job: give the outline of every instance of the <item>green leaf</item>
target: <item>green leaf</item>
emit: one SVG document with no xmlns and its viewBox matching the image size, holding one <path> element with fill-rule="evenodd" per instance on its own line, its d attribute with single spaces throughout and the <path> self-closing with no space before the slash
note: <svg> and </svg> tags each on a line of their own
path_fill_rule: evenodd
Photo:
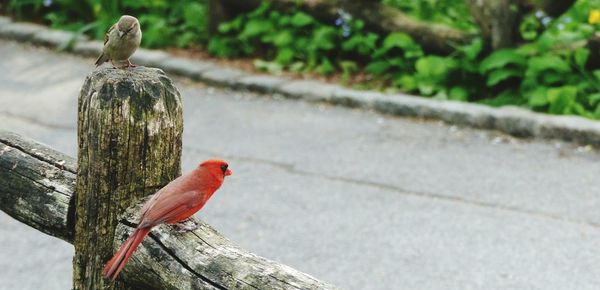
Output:
<svg viewBox="0 0 600 290">
<path fill-rule="evenodd" d="M 503 81 L 512 77 L 520 77 L 522 76 L 522 72 L 518 70 L 514 69 L 498 69 L 500 70 L 495 70 L 488 74 L 486 85 L 489 87 L 491 87 Z"/>
<path fill-rule="evenodd" d="M 417 60 L 415 64 L 415 68 L 417 73 L 420 77 L 425 78 L 431 80 L 441 80 L 445 78 L 452 67 L 454 67 L 454 62 L 452 59 L 436 56 L 427 56 Z"/>
<path fill-rule="evenodd" d="M 291 20 L 291 24 L 296 27 L 303 27 L 310 24 L 314 22 L 314 18 L 311 16 L 303 12 L 297 12 L 292 16 Z"/>
<path fill-rule="evenodd" d="M 577 48 L 574 52 L 574 56 L 575 64 L 580 68 L 585 68 L 585 66 L 589 57 L 590 53 L 589 49 L 585 48 Z"/>
<path fill-rule="evenodd" d="M 600 93 L 596 93 L 588 96 L 588 101 L 589 105 L 594 107 L 599 104 L 600 104 Z"/>
<path fill-rule="evenodd" d="M 483 47 L 483 41 L 479 38 L 475 38 L 471 43 L 460 48 L 468 60 L 474 60 L 477 58 Z"/>
<path fill-rule="evenodd" d="M 427 96 L 428 96 L 432 95 L 435 91 L 435 87 L 433 84 L 429 83 L 422 82 L 418 82 L 417 85 L 418 89 L 420 94 Z"/>
<path fill-rule="evenodd" d="M 540 73 L 548 70 L 552 70 L 559 73 L 571 73 L 571 68 L 567 62 L 558 56 L 554 55 L 547 54 L 547 55 L 533 57 L 528 60 L 527 65 L 527 70 L 525 74 L 526 77 L 534 77 Z"/>
<path fill-rule="evenodd" d="M 318 72 L 321 74 L 326 75 L 328 75 L 334 72 L 335 72 L 335 68 L 331 62 L 326 58 L 324 58 L 318 68 Z"/>
<path fill-rule="evenodd" d="M 547 88 L 545 87 L 537 87 L 526 95 L 525 97 L 528 98 L 528 102 L 529 106 L 534 107 L 540 107 L 548 105 L 549 101 L 547 95 Z"/>
<path fill-rule="evenodd" d="M 512 65 L 520 66 L 525 65 L 526 61 L 525 57 L 518 53 L 513 49 L 502 49 L 495 52 L 491 54 L 481 62 L 480 68 L 482 72 L 486 72 L 492 69 L 502 68 L 509 64 L 514 64 Z"/>
<path fill-rule="evenodd" d="M 270 1 L 263 1 L 259 7 L 253 11 L 248 14 L 247 13 L 248 17 L 253 18 L 264 18 L 265 14 L 270 10 L 271 6 L 271 5 Z"/>
<path fill-rule="evenodd" d="M 368 64 L 365 69 L 368 72 L 376 75 L 380 75 L 387 71 L 390 67 L 390 63 L 386 61 L 373 61 Z"/>
<path fill-rule="evenodd" d="M 223 34 L 225 34 L 234 31 L 238 31 L 241 29 L 242 21 L 242 17 L 240 16 L 238 17 L 237 17 L 233 20 L 229 22 L 225 22 L 220 24 L 218 27 L 218 31 Z"/>
<path fill-rule="evenodd" d="M 600 70 L 593 70 L 592 73 L 597 81 L 600 81 Z"/>
<path fill-rule="evenodd" d="M 327 26 L 323 26 L 316 29 L 313 33 L 313 37 L 312 46 L 313 46 L 319 49 L 326 50 L 333 50 L 336 46 L 336 40 L 335 42 L 336 33 L 335 29 Z"/>
<path fill-rule="evenodd" d="M 238 40 L 234 38 L 224 37 L 214 37 L 210 39 L 208 46 L 208 51 L 212 54 L 221 57 L 231 57 L 240 55 L 241 50 L 239 46 L 241 45 Z"/>
<path fill-rule="evenodd" d="M 275 73 L 282 71 L 283 68 L 282 65 L 275 62 L 271 62 L 262 60 L 258 59 L 254 61 L 254 66 L 259 70 Z"/>
<path fill-rule="evenodd" d="M 395 57 L 391 58 L 388 58 L 386 59 L 390 66 L 395 68 L 402 69 L 408 64 L 412 64 L 410 62 L 410 60 L 407 60 L 401 57 Z"/>
<path fill-rule="evenodd" d="M 181 34 L 177 37 L 176 42 L 177 47 L 186 47 L 191 44 L 195 40 L 196 36 L 196 34 L 192 32 L 188 31 Z"/>
<path fill-rule="evenodd" d="M 576 102 L 576 103 L 573 104 L 572 109 L 569 113 L 579 115 L 588 118 L 593 118 L 593 113 L 585 109 L 585 107 L 581 104 Z"/>
<path fill-rule="evenodd" d="M 514 50 L 517 52 L 517 53 L 525 57 L 528 57 L 536 55 L 543 51 L 540 45 L 539 44 L 540 40 L 539 39 L 534 43 L 528 43 L 524 44 Z"/>
<path fill-rule="evenodd" d="M 490 99 L 484 99 L 478 102 L 491 106 L 496 107 L 498 107 L 508 105 L 520 105 L 522 98 L 519 97 L 518 93 L 512 90 L 505 90 L 495 97 Z"/>
<path fill-rule="evenodd" d="M 554 88 L 548 89 L 547 93 L 549 104 L 550 102 L 549 112 L 553 114 L 566 114 L 570 112 L 576 100 L 577 88 L 572 86 L 562 86 L 564 87 Z"/>
<path fill-rule="evenodd" d="M 144 31 L 144 36 L 142 39 L 143 44 L 147 47 L 153 48 L 158 47 L 162 47 L 172 43 L 174 38 L 174 34 L 173 27 L 169 25 L 165 19 L 154 15 L 146 15 L 139 18 L 142 27 L 146 27 Z"/>
<path fill-rule="evenodd" d="M 537 18 L 533 15 L 526 15 L 522 20 L 520 25 L 519 26 L 519 30 L 523 39 L 531 41 L 538 37 L 538 30 L 540 30 L 541 26 L 541 25 Z"/>
<path fill-rule="evenodd" d="M 412 46 L 414 43 L 413 39 L 408 35 L 409 34 L 399 32 L 395 32 L 388 35 L 384 40 L 382 47 L 386 49 L 389 49 L 395 47 L 400 47 L 400 48 Z"/>
<path fill-rule="evenodd" d="M 597 119 L 600 119 L 600 105 L 599 106 L 598 105 L 594 111 L 594 114 Z"/>
<path fill-rule="evenodd" d="M 568 77 L 563 74 L 552 71 L 546 71 L 543 75 L 543 83 L 548 85 L 555 84 L 560 82 L 564 82 L 566 77 Z"/>
<path fill-rule="evenodd" d="M 466 89 L 462 87 L 458 86 L 455 86 L 450 90 L 449 95 L 449 99 L 453 100 L 462 101 L 468 101 L 468 93 Z"/>
<path fill-rule="evenodd" d="M 339 64 L 344 74 L 352 74 L 357 72 L 358 70 L 358 66 L 356 62 L 352 61 L 344 60 L 346 61 L 340 61 L 340 63 Z"/>
<path fill-rule="evenodd" d="M 415 58 L 419 57 L 423 55 L 422 49 L 408 34 L 399 32 L 395 32 L 388 35 L 384 40 L 381 48 L 376 51 L 374 55 L 375 58 L 380 57 L 384 55 L 393 48 L 398 48 L 404 51 L 404 57 L 409 58 Z"/>
<path fill-rule="evenodd" d="M 208 18 L 206 18 L 207 11 L 206 6 L 199 3 L 192 3 L 187 4 L 183 12 L 184 20 L 186 26 L 193 27 L 205 27 L 206 25 L 204 21 Z"/>
<path fill-rule="evenodd" d="M 284 47 L 289 45 L 294 42 L 294 38 L 292 32 L 289 30 L 281 30 L 273 36 L 272 40 L 271 40 L 274 45 L 278 47 Z"/>
<path fill-rule="evenodd" d="M 278 63 L 286 65 L 286 64 L 290 64 L 294 59 L 295 51 L 290 48 L 285 47 L 279 50 L 274 60 Z"/>
<path fill-rule="evenodd" d="M 279 27 L 286 27 L 290 25 L 291 25 L 291 16 L 287 15 L 279 15 L 279 13 L 272 13 L 271 16 L 273 16 L 272 18 L 277 21 Z M 276 12 L 275 10 L 274 12 Z"/>
<path fill-rule="evenodd" d="M 456 63 L 453 59 L 446 57 L 442 57 L 430 55 L 419 59 L 416 61 L 415 66 L 417 83 L 417 87 L 420 93 L 426 95 L 430 95 L 437 92 L 436 98 L 440 98 L 447 99 L 448 97 L 446 90 L 447 77 L 451 70 L 455 67 Z"/>
<path fill-rule="evenodd" d="M 412 91 L 416 89 L 417 87 L 417 81 L 415 77 L 411 75 L 403 74 L 398 77 L 395 78 L 394 82 L 393 82 L 395 86 L 399 87 L 407 91 Z"/>
<path fill-rule="evenodd" d="M 361 55 L 367 55 L 371 53 L 375 50 L 376 44 L 377 38 L 378 40 L 378 35 L 373 33 L 369 33 L 365 35 L 361 34 L 356 34 L 346 40 L 342 44 L 342 49 L 345 51 L 352 52 L 354 51 Z"/>
<path fill-rule="evenodd" d="M 548 51 L 555 45 L 557 41 L 555 37 L 549 36 L 549 33 L 548 33 L 540 35 L 534 44 L 533 42 L 532 44 L 535 48 L 535 54 L 544 53 Z"/>
<path fill-rule="evenodd" d="M 362 30 L 364 27 L 364 21 L 359 19 L 358 19 L 351 21 L 351 24 L 354 30 Z"/>
<path fill-rule="evenodd" d="M 267 33 L 273 29 L 273 26 L 271 22 L 267 20 L 261 19 L 252 19 L 247 22 L 242 31 L 239 35 L 240 38 L 251 38 L 263 34 Z"/>
</svg>

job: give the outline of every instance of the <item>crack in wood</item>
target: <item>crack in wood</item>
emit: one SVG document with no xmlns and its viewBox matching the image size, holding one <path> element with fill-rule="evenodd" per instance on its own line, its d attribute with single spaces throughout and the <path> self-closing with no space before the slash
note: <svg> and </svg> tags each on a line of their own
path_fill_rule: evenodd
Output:
<svg viewBox="0 0 600 290">
<path fill-rule="evenodd" d="M 319 281 L 308 275 L 281 264 L 255 255 L 237 246 L 204 223 L 202 231 L 181 235 L 167 231 L 164 238 L 156 232 L 149 234 L 152 247 L 144 247 L 142 259 L 154 261 L 159 257 L 167 258 L 168 264 L 160 263 L 151 269 L 155 274 L 142 272 L 148 267 L 137 259 L 130 260 L 133 275 L 126 275 L 112 284 L 101 277 L 100 271 L 116 244 L 129 228 L 115 225 L 136 226 L 118 221 L 118 216 L 134 202 L 181 174 L 181 154 L 183 122 L 181 100 L 178 92 L 166 75 L 159 69 L 140 67 L 128 70 L 97 69 L 87 78 L 81 90 L 78 106 L 78 161 L 35 141 L 10 132 L 0 131 L 1 158 L 0 179 L 1 207 L 9 213 L 12 209 L 21 221 L 51 235 L 61 238 L 75 246 L 75 256 L 73 260 L 73 289 L 103 288 L 112 289 L 136 289 L 141 284 L 157 289 L 206 288 L 227 289 L 231 288 L 280 289 L 295 285 L 303 289 L 335 289 L 335 287 Z M 18 194 L 3 194 L 11 191 L 23 192 Z M 156 109 L 156 100 L 163 102 Z M 135 215 L 124 211 L 129 216 Z"/>
<path fill-rule="evenodd" d="M 231 244 L 226 238 L 221 236 L 207 225 L 203 224 L 201 228 L 208 236 L 200 238 L 201 233 L 195 232 L 182 236 L 183 247 L 189 247 L 182 249 L 187 253 L 199 253 L 190 247 L 193 245 L 199 245 L 214 249 L 215 253 L 208 253 L 202 258 L 209 258 L 208 270 L 212 271 L 210 278 L 193 270 L 194 265 L 182 262 L 194 257 L 192 256 L 179 257 L 163 243 L 159 241 L 157 235 L 151 235 L 152 240 L 156 241 L 162 251 L 170 256 L 186 270 L 186 274 L 180 277 L 191 283 L 196 280 L 220 289 L 229 289 L 228 283 L 234 283 L 240 287 L 244 287 L 243 284 L 256 289 L 276 289 L 287 288 L 299 284 L 301 289 L 335 289 L 335 287 L 319 281 L 310 276 L 288 267 L 252 254 Z M 48 234 L 62 239 L 73 244 L 74 212 L 75 194 L 69 194 L 55 190 L 51 192 L 65 196 L 68 200 L 68 212 L 58 211 L 49 213 L 53 215 L 45 218 L 32 213 L 19 213 L 17 219 Z M 28 182 L 22 190 L 31 192 L 31 199 L 24 200 L 26 206 L 31 205 L 35 196 L 45 194 L 36 188 L 50 188 L 17 171 L 9 171 L 16 177 Z M 58 168 L 62 171 L 55 175 L 62 177 L 51 181 L 56 182 L 58 188 L 74 188 L 72 181 L 74 175 L 70 175 L 70 171 Z M 148 281 L 157 287 L 170 288 L 177 287 L 179 281 L 157 279 Z M 36 172 L 34 166 L 40 166 L 36 162 L 54 166 L 53 162 L 31 156 L 36 161 L 32 163 L 21 163 L 24 169 Z M 36 150 L 48 152 L 50 160 L 55 160 L 53 152 L 41 145 L 24 140 L 24 146 L 38 146 Z M 0 184 L 0 193 L 11 192 L 9 184 Z M 122 220 L 117 222 L 129 227 L 136 227 L 134 223 Z M 16 199 L 20 194 L 8 194 L 3 194 L 3 198 Z M 236 271 L 243 271 L 245 280 L 236 277 Z M 0 167 L 0 171 L 8 171 L 5 165 Z M 167 271 L 171 271 L 167 268 L 153 270 Z M 124 282 L 136 282 L 125 279 Z M 218 257 L 227 257 L 225 260 Z M 206 280 L 200 279 L 202 275 Z M 15 158 L 27 158 L 17 156 Z M 145 267 L 138 264 L 137 267 Z M 208 280 L 214 283 L 210 285 Z M 143 203 L 143 199 L 138 205 Z M 58 152 L 57 156 L 61 156 Z M 133 216 L 130 212 L 129 216 Z"/>
<path fill-rule="evenodd" d="M 53 186 L 49 186 L 41 183 L 37 180 L 18 172 L 14 170 L 14 165 L 13 168 L 9 169 L 1 165 L 0 164 L 0 168 L 5 169 L 19 176 L 32 181 L 34 183 L 51 191 L 54 192 L 61 194 L 69 198 L 73 197 L 70 193 L 66 193 L 59 190 L 55 187 Z"/>
<path fill-rule="evenodd" d="M 76 174 L 76 170 L 63 165 L 67 162 L 64 160 L 54 161 L 54 160 L 46 158 L 45 159 L 43 155 L 36 152 L 30 152 L 25 148 L 16 143 L 10 141 L 5 139 L 0 138 L 0 143 L 4 144 L 4 145 L 12 148 L 22 152 L 31 157 L 38 160 L 52 165 L 57 168 Z M 2 132 L 0 130 L 0 135 Z M 43 154 L 46 155 L 48 154 Z"/>
<path fill-rule="evenodd" d="M 203 242 L 210 247 L 214 249 L 218 249 L 216 247 L 209 243 L 201 237 L 194 231 L 189 232 L 199 239 Z"/>
<path fill-rule="evenodd" d="M 290 284 L 290 283 L 284 280 L 280 279 L 277 277 L 271 274 L 269 274 L 269 278 L 270 277 L 287 285 L 294 287 L 294 288 L 302 290 L 303 289 L 298 287 L 298 286 Z"/>
<path fill-rule="evenodd" d="M 211 284 L 212 280 L 194 270 L 163 243 L 162 243 L 158 237 L 151 233 L 148 235 L 161 246 L 161 248 L 178 262 L 183 267 L 192 273 L 200 278 L 201 280 L 210 284 L 215 287 L 218 287 L 212 284 Z M 232 278 L 239 282 L 247 285 L 255 289 L 260 289 L 259 287 L 251 284 L 243 280 L 237 278 L 230 272 L 222 271 L 222 273 L 226 274 Z M 137 224 L 131 222 L 125 219 L 123 219 L 118 222 L 131 228 L 136 228 Z M 199 239 L 212 248 L 217 249 L 216 247 L 207 242 L 203 239 L 197 234 L 193 230 L 186 233 L 188 234 L 192 234 Z M 223 289 L 229 289 L 225 287 L 220 285 L 219 285 Z M 273 277 L 278 280 L 285 283 L 286 282 Z M 233 253 L 239 256 L 239 254 Z"/>
<path fill-rule="evenodd" d="M 222 290 L 226 290 L 229 289 L 221 285 L 201 274 L 197 272 L 181 259 L 170 249 L 163 244 L 154 234 L 150 233 L 149 236 L 167 253 L 174 259 L 183 267 L 192 273 L 196 276 L 203 281 L 216 288 Z"/>
</svg>

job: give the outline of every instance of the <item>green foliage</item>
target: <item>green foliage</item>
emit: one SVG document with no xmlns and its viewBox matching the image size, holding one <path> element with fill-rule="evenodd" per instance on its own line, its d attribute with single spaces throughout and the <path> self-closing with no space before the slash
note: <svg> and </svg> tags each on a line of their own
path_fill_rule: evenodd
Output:
<svg viewBox="0 0 600 290">
<path fill-rule="evenodd" d="M 539 35 L 543 28 L 543 27 L 539 20 L 535 16 L 531 14 L 532 15 L 525 15 L 519 26 L 519 31 L 523 39 L 530 41 L 536 39 Z"/>
<path fill-rule="evenodd" d="M 437 56 L 426 56 L 418 59 L 415 65 L 416 71 L 417 87 L 420 93 L 424 95 L 431 95 L 435 92 L 446 94 L 445 89 L 445 81 L 452 69 L 456 67 L 456 64 L 454 60 Z"/>
<path fill-rule="evenodd" d="M 392 77 L 399 72 L 401 78 L 404 73 L 413 73 L 415 61 L 420 57 L 423 56 L 423 52 L 420 46 L 409 36 L 406 33 L 392 33 L 385 37 L 379 47 L 374 47 L 371 59 L 365 69 L 366 71 L 375 75 L 388 75 Z"/>
<path fill-rule="evenodd" d="M 121 14 L 138 15 L 144 32 L 143 45 L 147 47 L 175 46 L 179 47 L 204 46 L 213 55 L 221 57 L 255 57 L 254 65 L 257 69 L 276 73 L 285 70 L 302 73 L 311 72 L 327 75 L 337 74 L 343 83 L 350 83 L 357 74 L 368 81 L 356 85 L 371 88 L 391 88 L 434 98 L 477 102 L 493 106 L 516 105 L 554 114 L 573 114 L 600 119 L 600 71 L 586 68 L 591 52 L 582 44 L 600 28 L 600 0 L 578 0 L 570 10 L 557 19 L 552 19 L 542 13 L 525 15 L 518 27 L 522 42 L 518 47 L 492 51 L 486 50 L 481 39 L 474 39 L 471 43 L 456 47 L 451 55 L 429 55 L 413 38 L 404 33 L 379 34 L 368 30 L 363 22 L 340 10 L 336 23 L 325 23 L 300 10 L 277 11 L 266 1 L 258 8 L 219 25 L 218 35 L 207 37 L 208 0 L 186 0 L 178 1 L 156 0 L 147 1 L 123 0 L 9 0 L 8 11 L 18 17 L 41 20 L 55 27 L 86 33 L 100 39 Z M 477 31 L 464 0 L 425 0 L 421 1 L 379 0 L 385 4 L 400 9 L 410 15 L 426 21 L 437 22 L 470 32 Z"/>
<path fill-rule="evenodd" d="M 465 0 L 420 0 L 416 1 L 398 0 L 381 0 L 381 2 L 390 6 L 397 8 L 410 15 L 423 20 L 441 23 L 460 29 L 470 31 L 476 31 L 476 27 L 473 23 L 468 8 L 465 4 Z"/>
<path fill-rule="evenodd" d="M 582 115 L 587 117 L 600 118 L 596 112 L 599 99 L 589 100 L 588 96 L 598 94 L 599 85 L 598 80 L 585 70 L 585 65 L 590 52 L 584 48 L 578 48 L 572 51 L 558 50 L 548 50 L 544 40 L 519 48 L 499 50 L 493 53 L 483 60 L 480 67 L 482 74 L 486 75 L 487 80 L 486 84 L 489 89 L 497 91 L 504 98 L 493 105 L 515 104 L 520 105 L 524 104 L 536 110 L 548 112 L 554 114 L 573 114 Z M 511 94 L 514 98 L 505 98 Z"/>
<path fill-rule="evenodd" d="M 8 10 L 18 17 L 41 20 L 56 28 L 79 31 L 86 27 L 85 32 L 95 38 L 102 39 L 110 26 L 115 23 L 122 14 L 128 14 L 137 16 L 143 28 L 143 47 L 162 47 L 175 45 L 179 47 L 187 47 L 207 41 L 207 0 L 185 0 L 179 1 L 157 0 L 148 1 L 128 0 L 9 0 Z"/>
<path fill-rule="evenodd" d="M 283 13 L 273 10 L 268 2 L 264 2 L 259 8 L 250 13 L 241 15 L 229 22 L 223 23 L 219 26 L 220 35 L 211 38 L 208 45 L 209 52 L 215 55 L 223 57 L 254 56 L 259 53 L 284 68 L 299 71 L 316 71 L 326 75 L 341 70 L 348 72 L 350 68 L 347 64 L 342 67 L 343 55 L 356 52 L 360 55 L 366 55 L 372 52 L 378 37 L 375 33 L 355 33 L 349 38 L 343 37 L 343 31 L 338 27 L 323 24 L 304 12 L 298 11 L 290 13 Z M 359 20 L 351 23 L 352 27 L 358 31 L 362 30 L 363 23 Z M 268 67 L 262 62 L 260 68 L 264 69 Z"/>
<path fill-rule="evenodd" d="M 572 46 L 589 38 L 600 25 L 588 23 L 591 10 L 600 8 L 600 0 L 580 0 L 566 13 L 557 19 L 537 19 L 537 15 L 528 15 L 524 17 L 519 27 L 522 39 L 529 42 L 519 47 L 495 51 L 484 57 L 480 56 L 482 48 L 480 40 L 476 40 L 469 45 L 457 48 L 457 52 L 449 56 L 421 55 L 414 60 L 407 56 L 398 57 L 398 52 L 394 53 L 397 57 L 385 56 L 391 60 L 386 63 L 371 63 L 371 73 L 389 75 L 391 71 L 402 71 L 393 84 L 409 91 L 436 98 L 475 101 L 494 106 L 511 105 L 527 106 L 535 110 L 558 114 L 573 114 L 600 119 L 600 70 L 590 72 L 585 67 L 590 54 L 589 50 L 578 45 Z M 399 7 L 420 18 L 429 17 L 433 8 L 443 10 L 445 6 L 436 4 L 449 3 L 453 1 L 405 1 L 383 0 L 383 2 Z M 459 27 L 464 20 L 448 20 L 449 14 L 436 21 Z M 407 63 L 414 63 L 414 71 L 394 64 Z M 455 9 L 461 9 L 457 3 Z"/>
</svg>

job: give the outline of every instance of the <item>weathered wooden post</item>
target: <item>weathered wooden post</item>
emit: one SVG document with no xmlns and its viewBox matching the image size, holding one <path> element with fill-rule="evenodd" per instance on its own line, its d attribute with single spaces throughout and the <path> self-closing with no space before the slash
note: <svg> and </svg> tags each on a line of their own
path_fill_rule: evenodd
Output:
<svg viewBox="0 0 600 290">
<path fill-rule="evenodd" d="M 130 206 L 141 198 L 151 194 L 174 178 L 180 175 L 180 161 L 181 157 L 183 120 L 180 94 L 166 75 L 159 69 L 138 67 L 123 70 L 107 68 L 94 71 L 86 79 L 79 96 L 78 115 L 78 161 L 75 208 L 74 247 L 75 245 L 73 289 L 131 289 L 120 282 L 112 284 L 102 279 L 101 272 L 102 266 L 111 256 L 113 252 L 114 230 L 118 222 L 118 217 Z"/>
<path fill-rule="evenodd" d="M 162 225 L 154 228 L 129 261 L 119 279 L 134 289 L 214 290 L 233 289 L 259 289 L 264 290 L 297 289 L 332 290 L 337 288 L 290 267 L 253 254 L 241 248 L 208 225 L 197 219 L 193 219 L 199 226 L 197 230 L 186 232 L 177 232 L 172 226 Z M 36 229 L 73 244 L 73 201 L 78 194 L 75 190 L 76 167 L 74 159 L 35 141 L 16 134 L 0 130 L 0 209 L 20 221 Z M 136 202 L 132 207 L 128 208 L 118 221 L 114 244 L 116 249 L 134 229 L 141 204 Z"/>
<path fill-rule="evenodd" d="M 180 96 L 170 80 L 160 70 L 141 67 L 127 70 L 107 69 L 97 70 L 87 77 L 79 97 L 78 136 L 78 169 L 74 159 L 35 141 L 9 132 L 0 131 L 0 209 L 20 221 L 75 246 L 73 289 L 163 289 L 186 290 L 208 289 L 212 290 L 235 289 L 338 289 L 334 286 L 292 268 L 256 255 L 241 248 L 208 225 L 197 219 L 191 219 L 200 227 L 190 232 L 178 232 L 169 225 L 161 225 L 153 229 L 131 258 L 115 284 L 101 278 L 102 266 L 132 231 L 139 218 L 140 198 L 153 193 L 180 174 L 180 162 L 182 143 L 182 110 Z"/>
</svg>

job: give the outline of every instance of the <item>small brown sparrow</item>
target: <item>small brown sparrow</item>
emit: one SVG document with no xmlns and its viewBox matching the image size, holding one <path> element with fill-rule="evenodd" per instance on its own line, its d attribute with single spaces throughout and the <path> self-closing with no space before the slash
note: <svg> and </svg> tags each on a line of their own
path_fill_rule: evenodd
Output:
<svg viewBox="0 0 600 290">
<path fill-rule="evenodd" d="M 118 22 L 111 26 L 104 38 L 104 46 L 102 52 L 95 63 L 96 67 L 110 60 L 114 67 L 136 67 L 129 60 L 129 59 L 137 49 L 140 46 L 142 35 L 138 19 L 132 16 L 127 15 L 123 15 Z"/>
</svg>

